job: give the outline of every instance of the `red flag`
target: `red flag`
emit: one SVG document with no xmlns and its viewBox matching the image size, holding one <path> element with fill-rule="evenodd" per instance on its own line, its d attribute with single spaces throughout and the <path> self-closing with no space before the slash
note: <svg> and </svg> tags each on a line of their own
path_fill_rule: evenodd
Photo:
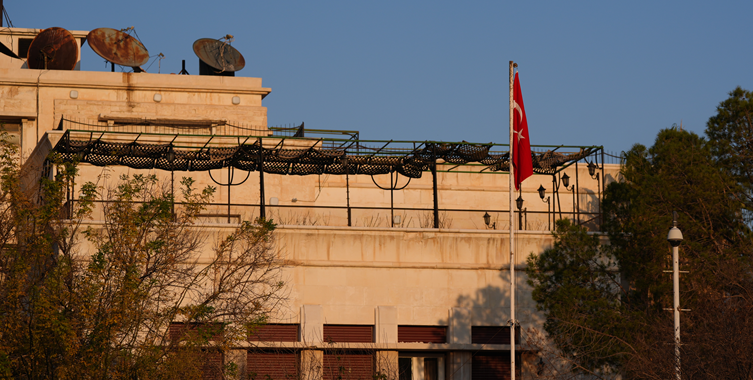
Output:
<svg viewBox="0 0 753 380">
<path fill-rule="evenodd" d="M 518 76 L 516 72 L 514 80 L 513 109 L 513 132 L 514 130 L 513 141 L 514 146 L 513 153 L 513 163 L 515 171 L 515 184 L 516 190 L 519 190 L 521 183 L 533 174 L 532 160 L 527 121 L 524 107 L 522 94 Z"/>
</svg>

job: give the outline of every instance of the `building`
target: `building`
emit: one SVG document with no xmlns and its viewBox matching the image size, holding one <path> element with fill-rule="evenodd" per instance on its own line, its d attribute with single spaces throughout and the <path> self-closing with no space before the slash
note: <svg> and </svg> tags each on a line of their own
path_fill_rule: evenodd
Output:
<svg viewBox="0 0 753 380">
<path fill-rule="evenodd" d="M 247 374 L 309 378 L 370 378 L 377 372 L 402 379 L 480 379 L 509 377 L 510 295 L 507 204 L 506 146 L 502 145 L 418 141 L 401 143 L 363 140 L 357 131 L 268 128 L 263 99 L 271 93 L 260 78 L 207 75 L 185 75 L 28 69 L 22 49 L 40 30 L 12 28 L 0 32 L 0 41 L 14 49 L 19 58 L 0 56 L 0 118 L 21 149 L 32 181 L 38 179 L 49 151 L 80 159 L 80 178 L 95 179 L 103 173 L 150 172 L 169 182 L 172 175 L 193 176 L 199 184 L 218 186 L 217 197 L 201 219 L 200 227 L 219 234 L 262 214 L 278 223 L 279 249 L 287 264 L 285 271 L 289 300 L 247 344 L 225 353 L 216 360 L 235 363 Z M 569 217 L 599 231 L 599 202 L 603 186 L 618 174 L 617 164 L 605 164 L 602 147 L 539 147 L 534 159 L 537 175 L 524 182 L 518 223 L 516 268 L 523 269 L 527 255 L 541 252 L 552 245 L 551 230 L 554 218 Z M 541 328 L 541 316 L 536 310 L 523 272 L 516 279 L 517 314 L 523 343 L 530 328 Z M 533 375 L 536 354 L 521 344 L 521 375 Z M 72 32 L 80 45 L 88 32 Z M 75 203 L 79 188 L 70 190 L 69 200 Z"/>
</svg>

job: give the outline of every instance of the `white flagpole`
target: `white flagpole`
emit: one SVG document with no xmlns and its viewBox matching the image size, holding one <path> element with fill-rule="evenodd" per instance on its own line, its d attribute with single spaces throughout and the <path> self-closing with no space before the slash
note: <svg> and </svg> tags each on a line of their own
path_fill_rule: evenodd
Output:
<svg viewBox="0 0 753 380">
<path fill-rule="evenodd" d="M 516 325 L 515 310 L 515 266 L 514 243 L 514 233 L 515 229 L 514 216 L 514 197 L 515 181 L 513 160 L 514 138 L 513 114 L 514 108 L 513 90 L 514 80 L 514 67 L 518 67 L 512 60 L 509 63 L 509 164 L 509 231 L 510 273 L 510 303 L 511 327 L 510 332 L 511 380 L 515 380 L 515 370 L 516 366 L 515 361 L 515 330 Z"/>
</svg>

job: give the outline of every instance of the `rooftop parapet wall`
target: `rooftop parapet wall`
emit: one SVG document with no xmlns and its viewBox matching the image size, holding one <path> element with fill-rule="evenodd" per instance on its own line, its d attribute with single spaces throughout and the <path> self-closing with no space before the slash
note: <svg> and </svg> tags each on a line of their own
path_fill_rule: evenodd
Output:
<svg viewBox="0 0 753 380">
<path fill-rule="evenodd" d="M 57 128 L 63 116 L 86 122 L 111 121 L 116 124 L 119 119 L 156 121 L 174 119 L 192 121 L 218 120 L 239 123 L 258 130 L 267 130 L 267 110 L 260 102 L 272 90 L 262 87 L 261 78 L 133 73 L 91 72 L 18 69 L 0 68 L 0 118 L 7 120 L 28 120 L 21 133 L 23 156 L 28 156 L 46 131 Z M 190 128 L 182 133 L 191 134 Z"/>
</svg>

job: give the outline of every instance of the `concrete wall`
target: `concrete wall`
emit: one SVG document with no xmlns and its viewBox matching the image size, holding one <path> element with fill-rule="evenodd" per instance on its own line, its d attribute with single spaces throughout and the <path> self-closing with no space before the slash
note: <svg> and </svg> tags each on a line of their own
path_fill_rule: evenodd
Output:
<svg viewBox="0 0 753 380">
<path fill-rule="evenodd" d="M 71 118 L 82 123 L 96 123 L 101 120 L 106 124 L 107 120 L 129 119 L 144 120 L 227 121 L 265 132 L 267 123 L 266 108 L 261 105 L 261 100 L 272 90 L 262 87 L 261 78 L 245 78 L 239 77 L 167 75 L 162 74 L 32 70 L 0 68 L 0 115 L 5 120 L 24 120 L 24 125 L 21 132 L 22 150 L 24 156 L 28 156 L 46 131 L 57 128 L 62 117 Z M 239 134 L 241 130 L 226 128 L 215 132 L 227 134 Z M 84 124 L 69 124 L 69 129 L 94 129 Z M 233 104 L 233 97 L 238 97 L 239 104 Z M 192 134 L 192 130 L 185 130 L 181 133 Z M 145 130 L 145 132 L 161 132 L 157 130 Z M 117 125 L 109 130 L 119 130 Z"/>
<path fill-rule="evenodd" d="M 382 306 L 395 306 L 398 325 L 447 325 L 451 308 L 469 309 L 471 323 L 478 326 L 506 324 L 510 317 L 509 306 L 510 285 L 508 237 L 504 231 L 388 229 L 312 227 L 283 227 L 277 233 L 280 249 L 290 266 L 286 271 L 291 295 L 290 313 L 294 313 L 304 305 L 321 305 L 324 324 L 375 324 L 375 308 Z M 528 254 L 539 252 L 551 246 L 551 234 L 539 232 L 521 232 L 518 239 L 517 269 L 523 269 Z M 526 323 L 538 325 L 525 276 L 520 272 L 516 278 L 519 315 L 526 315 Z M 284 312 L 277 317 L 282 320 L 289 319 Z"/>
</svg>

